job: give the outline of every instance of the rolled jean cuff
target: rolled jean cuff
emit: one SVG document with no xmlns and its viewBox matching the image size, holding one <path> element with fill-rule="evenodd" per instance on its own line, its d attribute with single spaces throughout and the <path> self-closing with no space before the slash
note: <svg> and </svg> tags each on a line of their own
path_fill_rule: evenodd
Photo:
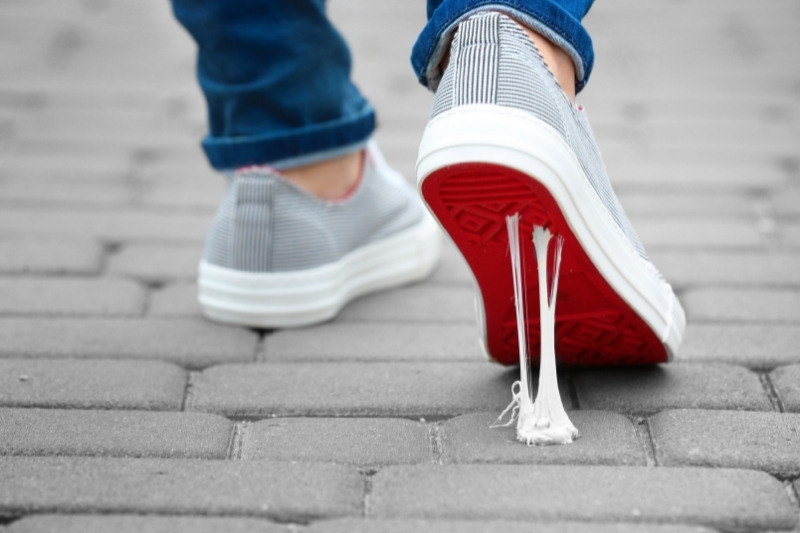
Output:
<svg viewBox="0 0 800 533">
<path fill-rule="evenodd" d="M 375 112 L 368 103 L 362 111 L 336 120 L 288 131 L 284 130 L 275 134 L 229 137 L 217 137 L 207 136 L 203 141 L 202 145 L 211 166 L 218 170 L 229 170 L 251 165 L 268 165 L 277 169 L 285 169 L 312 163 L 353 152 L 363 147 L 375 131 Z"/>
<path fill-rule="evenodd" d="M 420 82 L 434 92 L 437 88 L 443 73 L 440 68 L 440 64 L 450 43 L 452 36 L 460 22 L 477 12 L 491 10 L 501 12 L 544 36 L 567 53 L 574 62 L 576 73 L 576 92 L 580 92 L 587 83 L 593 67 L 594 55 L 591 38 L 579 21 L 562 15 L 558 6 L 545 2 L 540 2 L 535 5 L 524 5 L 514 0 L 479 0 L 475 2 L 463 3 L 459 9 L 441 13 L 437 10 L 430 19 L 414 45 L 411 58 L 412 66 Z"/>
</svg>

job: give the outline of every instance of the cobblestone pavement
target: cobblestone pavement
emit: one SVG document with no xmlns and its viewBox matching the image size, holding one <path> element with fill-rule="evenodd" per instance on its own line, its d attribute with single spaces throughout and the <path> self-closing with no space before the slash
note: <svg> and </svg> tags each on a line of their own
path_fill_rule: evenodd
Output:
<svg viewBox="0 0 800 533">
<path fill-rule="evenodd" d="M 188 532 L 491 531 L 602 532 L 798 531 L 800 476 L 800 41 L 800 4 L 795 0 L 603 0 L 586 19 L 598 54 L 594 78 L 583 96 L 623 203 L 659 267 L 675 285 L 690 317 L 686 340 L 677 362 L 662 367 L 564 372 L 561 388 L 583 437 L 570 447 L 528 448 L 513 442 L 513 430 L 487 427 L 509 400 L 514 371 L 488 364 L 476 346 L 470 277 L 452 247 L 429 282 L 360 299 L 329 324 L 300 331 L 259 332 L 210 324 L 199 317 L 193 280 L 206 229 L 221 194 L 222 180 L 207 168 L 197 144 L 204 131 L 204 106 L 193 80 L 193 45 L 171 17 L 166 0 L 4 0 L 0 5 L 0 516 L 0 533 L 43 531 Z M 406 56 L 424 17 L 423 1 L 333 0 L 330 9 L 354 48 L 356 78 L 381 113 L 378 137 L 389 160 L 410 177 L 431 98 L 413 79 Z"/>
</svg>

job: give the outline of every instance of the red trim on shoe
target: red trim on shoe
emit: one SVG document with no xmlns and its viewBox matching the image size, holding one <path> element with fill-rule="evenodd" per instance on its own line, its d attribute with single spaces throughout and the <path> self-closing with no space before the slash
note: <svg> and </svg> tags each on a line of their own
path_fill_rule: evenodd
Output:
<svg viewBox="0 0 800 533">
<path fill-rule="evenodd" d="M 561 363 L 571 365 L 647 364 L 667 362 L 668 354 L 660 339 L 653 331 L 602 277 L 578 242 L 554 198 L 539 181 L 523 173 L 503 166 L 481 163 L 464 163 L 443 168 L 427 176 L 421 184 L 422 196 L 457 246 L 471 268 L 479 286 L 485 319 L 487 352 L 497 362 L 508 365 L 518 364 L 518 345 L 512 280 L 505 217 L 519 212 L 523 265 L 523 281 L 527 302 L 527 337 L 531 361 L 538 362 L 540 348 L 537 269 L 532 240 L 532 227 L 538 224 L 565 238 L 556 308 L 556 354 Z"/>
</svg>

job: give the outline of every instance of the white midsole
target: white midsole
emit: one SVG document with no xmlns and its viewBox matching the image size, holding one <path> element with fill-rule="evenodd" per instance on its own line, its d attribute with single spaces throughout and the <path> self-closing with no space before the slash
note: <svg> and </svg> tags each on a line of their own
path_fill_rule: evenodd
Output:
<svg viewBox="0 0 800 533">
<path fill-rule="evenodd" d="M 202 260 L 199 265 L 198 278 L 198 299 L 205 313 L 216 320 L 250 326 L 270 328 L 303 326 L 325 321 L 335 316 L 343 306 L 353 299 L 368 292 L 389 288 L 426 277 L 434 269 L 440 253 L 440 231 L 435 222 L 426 214 L 418 224 L 391 236 L 356 249 L 335 262 L 318 267 L 299 271 L 266 273 L 246 272 L 217 266 Z"/>
<path fill-rule="evenodd" d="M 639 255 L 607 210 L 584 174 L 575 154 L 556 131 L 539 119 L 524 111 L 511 108 L 483 104 L 459 107 L 441 114 L 429 122 L 422 139 L 417 166 L 419 188 L 428 176 L 445 167 L 470 162 L 497 164 L 533 176 L 546 187 L 554 198 L 580 244 L 602 276 L 617 293 L 657 333 L 672 358 L 681 342 L 686 321 L 683 310 L 670 287 L 658 274 L 654 267 Z M 485 336 L 483 310 L 479 308 L 479 321 Z"/>
</svg>

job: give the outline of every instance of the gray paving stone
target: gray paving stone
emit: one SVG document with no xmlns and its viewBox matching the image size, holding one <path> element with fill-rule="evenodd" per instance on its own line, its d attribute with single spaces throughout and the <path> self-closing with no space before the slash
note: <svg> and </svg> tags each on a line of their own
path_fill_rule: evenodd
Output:
<svg viewBox="0 0 800 533">
<path fill-rule="evenodd" d="M 62 278 L 0 277 L 0 315 L 82 315 L 133 316 L 141 314 L 144 306 L 145 292 L 141 286 L 129 280 Z"/>
<path fill-rule="evenodd" d="M 751 194 L 740 191 L 718 191 L 708 192 L 685 190 L 653 190 L 652 184 L 644 190 L 640 190 L 634 185 L 627 183 L 622 183 L 617 188 L 615 179 L 615 189 L 626 212 L 634 222 L 645 217 L 682 215 L 693 216 L 705 215 L 710 216 L 752 216 L 756 211 L 756 205 L 757 199 Z M 659 260 L 654 261 L 660 265 Z M 599 128 L 594 128 L 596 133 Z"/>
<path fill-rule="evenodd" d="M 260 421 L 246 427 L 242 451 L 242 459 L 266 459 L 278 461 L 330 462 L 370 467 L 393 464 L 430 463 L 432 456 L 428 427 L 423 423 L 401 419 L 353 418 L 279 418 Z"/>
<path fill-rule="evenodd" d="M 683 343 L 676 356 L 678 361 L 711 362 L 718 362 L 740 364 L 751 368 L 768 369 L 791 363 L 800 363 L 800 329 L 793 325 L 753 324 L 742 323 L 730 324 L 699 324 L 690 322 L 687 326 Z"/>
<path fill-rule="evenodd" d="M 11 524 L 5 531 L 9 533 L 76 533 L 99 532 L 130 533 L 215 533 L 222 531 L 229 533 L 287 533 L 291 531 L 287 526 L 275 524 L 263 519 L 253 518 L 204 517 L 184 516 L 93 515 L 64 515 L 47 514 L 27 516 Z"/>
<path fill-rule="evenodd" d="M 148 186 L 142 197 L 142 201 L 146 204 L 161 207 L 189 208 L 196 212 L 203 210 L 212 215 L 221 201 L 224 193 L 225 180 L 219 175 L 210 175 L 212 171 L 203 158 L 197 158 L 206 167 L 201 175 L 193 174 L 192 171 L 184 170 L 182 172 L 191 176 L 184 176 L 192 179 L 156 179 L 147 182 Z"/>
<path fill-rule="evenodd" d="M 786 245 L 793 248 L 800 248 L 800 223 L 790 222 L 782 225 L 780 233 L 781 242 Z"/>
<path fill-rule="evenodd" d="M 385 322 L 467 323 L 475 324 L 474 290 L 470 287 L 437 285 L 428 283 L 424 283 L 393 290 L 380 292 L 357 299 L 343 309 L 336 321 Z"/>
<path fill-rule="evenodd" d="M 198 145 L 196 152 L 184 154 L 172 151 L 165 153 L 164 157 L 156 158 L 141 165 L 138 171 L 139 178 L 144 182 L 154 187 L 160 184 L 173 185 L 177 183 L 188 184 L 204 189 L 215 187 L 219 188 L 220 196 L 216 199 L 218 203 L 224 190 L 225 178 L 211 167 L 201 153 L 201 149 Z M 205 111 L 205 105 L 201 97 L 199 103 L 202 108 L 195 111 L 202 116 Z M 182 106 L 190 105 L 184 97 L 181 102 Z M 192 86 L 186 86 L 189 91 L 193 91 Z M 186 112 L 192 112 L 188 108 Z"/>
<path fill-rule="evenodd" d="M 687 291 L 681 298 L 689 321 L 712 321 L 772 323 L 795 323 L 800 321 L 800 291 L 787 288 L 777 289 L 767 289 L 699 288 Z"/>
<path fill-rule="evenodd" d="M 736 192 L 748 192 L 752 190 L 754 175 L 759 176 L 759 182 L 763 187 L 780 188 L 787 183 L 787 174 L 775 165 L 770 165 L 760 161 L 721 162 L 718 158 L 715 163 L 702 160 L 681 160 L 651 157 L 644 161 L 638 161 L 623 154 L 618 154 L 604 148 L 604 140 L 600 139 L 603 154 L 615 187 L 623 189 L 634 188 L 641 188 L 651 192 L 656 183 L 661 188 L 671 188 L 679 192 L 712 194 Z M 599 94 L 595 89 L 599 86 L 595 85 L 590 93 Z M 607 106 L 602 104 L 593 108 L 599 109 Z M 716 214 L 712 208 L 707 214 Z M 672 214 L 680 214 L 679 210 Z M 654 207 L 657 211 L 662 208 Z"/>
<path fill-rule="evenodd" d="M 455 284 L 472 286 L 473 278 L 470 270 L 467 264 L 453 243 L 449 239 L 445 239 L 442 248 L 442 252 L 438 266 L 431 275 L 430 281 L 439 284 L 455 285 Z"/>
<path fill-rule="evenodd" d="M 781 482 L 762 472 L 721 469 L 583 466 L 477 465 L 449 465 L 439 467 L 401 466 L 387 467 L 374 475 L 368 515 L 383 518 L 509 519 L 524 520 L 590 520 L 594 522 L 656 522 L 701 525 L 731 530 L 766 529 L 790 529 L 798 523 L 798 519 Z"/>
<path fill-rule="evenodd" d="M 442 423 L 439 431 L 443 450 L 443 458 L 446 463 L 493 463 L 569 464 L 646 465 L 644 445 L 639 441 L 632 423 L 622 415 L 600 411 L 571 411 L 568 416 L 580 432 L 580 438 L 570 445 L 529 447 L 516 441 L 516 426 L 496 428 L 490 428 L 497 418 L 499 413 L 479 413 L 460 416 Z"/>
<path fill-rule="evenodd" d="M 4 208 L 0 213 L 0 234 L 7 235 L 94 238 L 114 242 L 125 242 L 141 240 L 150 240 L 162 242 L 203 242 L 212 217 L 208 214 L 201 215 L 180 213 L 139 211 L 132 208 L 103 211 L 77 211 L 70 209 L 48 209 L 20 208 Z"/>
<path fill-rule="evenodd" d="M 427 533 L 494 533 L 498 532 L 513 533 L 714 533 L 714 530 L 698 526 L 663 525 L 657 524 L 610 524 L 579 522 L 566 522 L 491 520 L 470 521 L 464 520 L 443 520 L 357 519 L 347 518 L 314 522 L 303 533 L 417 533 L 423 531 Z"/>
<path fill-rule="evenodd" d="M 49 154 L 44 158 L 42 154 L 16 150 L 5 158 L 3 167 L 3 174 L 12 178 L 22 176 L 29 178 L 33 181 L 46 181 L 56 175 L 61 176 L 70 181 L 115 181 L 122 180 L 130 172 L 131 162 L 130 157 L 118 157 L 114 154 L 97 151 L 88 154 L 77 151 Z"/>
<path fill-rule="evenodd" d="M 181 124 L 162 117 L 160 121 L 138 113 L 112 113 L 107 110 L 48 108 L 32 114 L 16 134 L 21 140 L 34 139 L 40 142 L 57 143 L 61 141 L 80 142 L 90 144 L 117 143 L 135 145 L 141 144 L 144 138 L 148 144 L 158 144 L 162 149 L 174 145 L 183 145 L 188 139 L 189 131 L 182 131 Z"/>
<path fill-rule="evenodd" d="M 134 196 L 134 192 L 123 179 L 121 175 L 115 180 L 106 175 L 104 179 L 73 179 L 72 172 L 54 172 L 44 176 L 25 171 L 15 170 L 12 178 L 0 181 L 0 197 L 6 203 L 29 206 L 74 206 L 79 209 L 88 206 L 109 206 L 129 204 Z"/>
<path fill-rule="evenodd" d="M 655 366 L 583 370 L 575 374 L 574 379 L 579 404 L 582 409 L 595 409 L 634 413 L 652 413 L 671 408 L 692 408 L 771 411 L 771 405 L 756 374 L 742 367 L 719 364 L 673 363 Z"/>
<path fill-rule="evenodd" d="M 712 249 L 740 249 L 744 248 L 761 249 L 766 243 L 765 238 L 758 230 L 754 222 L 746 222 L 733 219 L 729 220 L 700 218 L 690 219 L 686 217 L 677 218 L 651 219 L 637 221 L 636 230 L 645 245 L 649 248 L 691 249 L 695 248 Z"/>
<path fill-rule="evenodd" d="M 23 409 L 0 408 L 0 455 L 55 455 L 187 458 L 226 459 L 233 428 L 233 423 L 222 417 L 200 413 L 89 410 Z"/>
<path fill-rule="evenodd" d="M 449 416 L 478 411 L 501 411 L 511 400 L 510 386 L 519 374 L 517 370 L 484 363 L 415 363 L 407 362 L 385 363 L 321 363 L 274 363 L 258 365 L 222 365 L 210 368 L 193 377 L 187 409 L 218 413 L 230 416 L 265 417 L 270 416 L 381 416 L 418 417 Z M 569 400 L 566 387 L 561 384 L 562 396 L 569 407 Z"/>
<path fill-rule="evenodd" d="M 79 240 L 70 242 L 15 239 L 13 240 L 0 240 L 0 274 L 96 274 L 100 271 L 103 254 L 102 249 L 97 243 Z"/>
<path fill-rule="evenodd" d="M 660 463 L 666 466 L 694 466 L 735 468 L 763 470 L 783 478 L 800 477 L 800 414 L 727 411 L 681 410 L 662 412 L 650 419 L 657 457 Z"/>
<path fill-rule="evenodd" d="M 196 369 L 220 363 L 249 362 L 254 359 L 258 336 L 254 331 L 243 328 L 222 325 L 201 319 L 186 319 L 164 320 L 142 319 L 66 318 L 0 318 L 0 357 L 86 358 L 153 359 L 170 361 L 183 367 Z"/>
<path fill-rule="evenodd" d="M 110 258 L 108 268 L 112 274 L 127 276 L 151 282 L 168 282 L 176 279 L 187 280 L 194 280 L 197 276 L 198 262 L 202 255 L 202 246 L 194 244 L 180 245 L 133 244 L 124 247 Z"/>
<path fill-rule="evenodd" d="M 479 344 L 478 333 L 476 325 L 454 324 L 395 323 L 391 324 L 375 323 L 351 323 L 341 322 L 307 328 L 276 331 L 265 338 L 261 359 L 268 361 L 360 360 L 369 361 L 414 360 L 448 360 L 487 361 Z"/>
<path fill-rule="evenodd" d="M 796 189 L 784 189 L 770 195 L 770 204 L 777 215 L 792 216 L 800 215 L 800 192 Z"/>
<path fill-rule="evenodd" d="M 340 465 L 202 460 L 99 458 L 3 457 L 0 461 L 0 477 L 5 481 L 0 487 L 0 514 L 10 516 L 34 513 L 113 513 L 221 515 L 260 516 L 282 521 L 302 522 L 318 518 L 361 515 L 364 479 L 356 470 Z"/>
<path fill-rule="evenodd" d="M 176 283 L 167 285 L 153 291 L 151 296 L 148 314 L 155 317 L 197 317 L 201 315 L 201 309 L 197 299 L 198 291 L 196 284 Z"/>
<path fill-rule="evenodd" d="M 787 411 L 792 412 L 800 412 L 800 365 L 790 365 L 776 369 L 771 372 L 769 376 L 780 399 L 782 404 Z"/>
<path fill-rule="evenodd" d="M 749 252 L 701 251 L 685 252 L 672 250 L 665 252 L 652 254 L 652 259 L 662 273 L 674 286 L 679 288 L 701 286 L 705 288 L 710 285 L 745 285 L 763 287 L 775 286 L 784 287 L 800 284 L 800 253 L 769 253 L 762 251 Z"/>
<path fill-rule="evenodd" d="M 185 371 L 168 363 L 143 361 L 55 360 L 0 359 L 0 406 L 16 407 L 124 409 L 163 410 L 181 410 L 187 376 Z"/>
</svg>

